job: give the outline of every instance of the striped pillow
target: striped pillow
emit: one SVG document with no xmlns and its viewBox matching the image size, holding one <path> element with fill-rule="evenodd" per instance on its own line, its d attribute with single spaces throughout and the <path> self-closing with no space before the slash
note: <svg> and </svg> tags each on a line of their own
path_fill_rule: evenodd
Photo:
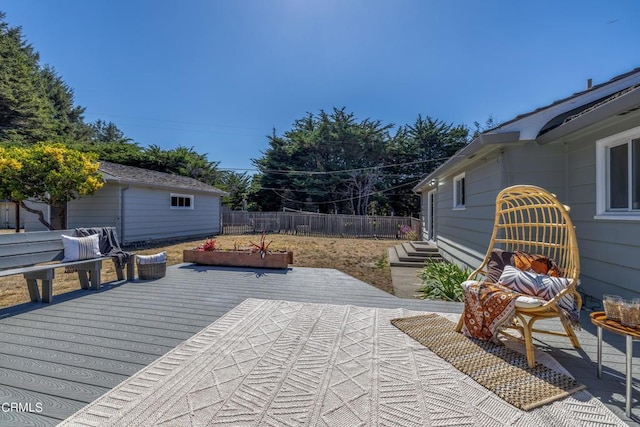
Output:
<svg viewBox="0 0 640 427">
<path fill-rule="evenodd" d="M 499 284 L 521 293 L 539 297 L 548 301 L 554 297 L 564 289 L 571 284 L 571 279 L 555 277 L 520 270 L 510 265 L 506 265 L 499 280 Z M 569 311 L 575 310 L 574 305 L 574 299 L 573 295 L 567 295 L 560 300 L 558 304 L 560 308 Z"/>
<path fill-rule="evenodd" d="M 64 249 L 64 257 L 62 262 L 67 262 L 94 258 L 102 256 L 99 250 L 99 234 L 95 234 L 85 237 L 74 237 L 63 235 L 61 235 Z"/>
</svg>

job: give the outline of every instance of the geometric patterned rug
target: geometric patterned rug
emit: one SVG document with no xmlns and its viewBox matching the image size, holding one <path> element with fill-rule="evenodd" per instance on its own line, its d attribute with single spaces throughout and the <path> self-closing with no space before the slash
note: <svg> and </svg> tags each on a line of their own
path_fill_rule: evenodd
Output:
<svg viewBox="0 0 640 427">
<path fill-rule="evenodd" d="M 570 377 L 538 363 L 532 368 L 528 366 L 526 356 L 505 346 L 486 341 L 470 338 L 455 330 L 455 323 L 436 314 L 431 314 L 390 320 L 392 324 L 431 350 L 440 357 L 452 364 L 455 368 L 468 375 L 480 384 L 514 406 L 524 410 L 530 410 L 567 396 L 586 387 Z"/>
<path fill-rule="evenodd" d="M 261 425 L 276 426 L 421 426 L 466 425 L 489 426 L 519 425 L 527 426 L 626 425 L 585 390 L 530 411 L 518 409 L 489 391 L 392 325 L 390 319 L 425 313 L 396 309 L 381 309 L 268 300 L 248 299 L 207 327 L 60 424 L 64 426 L 110 425 L 131 426 Z"/>
</svg>

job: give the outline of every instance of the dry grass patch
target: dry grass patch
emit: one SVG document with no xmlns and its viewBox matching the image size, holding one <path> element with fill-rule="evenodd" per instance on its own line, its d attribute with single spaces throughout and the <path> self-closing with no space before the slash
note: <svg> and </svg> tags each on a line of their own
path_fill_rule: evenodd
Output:
<svg viewBox="0 0 640 427">
<path fill-rule="evenodd" d="M 291 250 L 294 254 L 294 267 L 334 268 L 361 280 L 393 295 L 390 269 L 387 258 L 387 249 L 399 243 L 395 240 L 356 239 L 308 237 L 274 234 L 267 236 L 267 241 L 272 241 L 269 248 L 273 250 Z M 0 277 L 0 308 L 30 301 L 25 280 L 20 276 Z M 205 241 L 201 240 L 185 242 L 133 251 L 139 254 L 151 254 L 166 250 L 168 257 L 168 265 L 182 263 L 182 250 L 191 249 Z M 60 268 L 55 271 L 54 288 L 54 295 L 80 289 L 76 273 L 64 273 L 64 268 Z M 260 235 L 225 235 L 216 237 L 217 246 L 226 249 L 250 247 L 249 240 L 259 244 Z M 112 262 L 103 262 L 102 282 L 116 281 L 116 274 Z"/>
</svg>

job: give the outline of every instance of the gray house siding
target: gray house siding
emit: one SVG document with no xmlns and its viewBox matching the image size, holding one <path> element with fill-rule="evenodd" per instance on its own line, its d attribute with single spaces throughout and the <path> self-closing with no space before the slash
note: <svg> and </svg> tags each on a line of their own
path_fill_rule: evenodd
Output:
<svg viewBox="0 0 640 427">
<path fill-rule="evenodd" d="M 200 236 L 220 234 L 220 197 L 211 194 L 191 192 L 187 190 L 173 191 L 166 189 L 139 188 L 133 186 L 124 192 L 124 227 L 123 239 L 125 243 L 130 243 L 191 236 Z M 172 209 L 170 205 L 170 196 L 173 193 L 185 194 L 194 196 L 193 209 Z"/>
<path fill-rule="evenodd" d="M 493 228 L 495 213 L 495 199 L 499 191 L 510 185 L 523 184 L 538 185 L 551 191 L 564 201 L 567 186 L 566 149 L 565 144 L 550 144 L 543 146 L 531 141 L 508 148 L 499 153 L 471 164 L 464 169 L 451 174 L 445 178 L 438 188 L 438 208 L 437 212 L 438 232 L 437 244 L 443 257 L 458 264 L 474 269 L 480 264 L 487 250 Z M 466 197 L 466 207 L 462 210 L 453 209 L 453 178 L 464 171 L 465 175 Z"/>
<path fill-rule="evenodd" d="M 568 197 L 565 203 L 571 207 L 570 214 L 576 228 L 581 261 L 581 287 L 586 294 L 599 297 L 605 293 L 614 293 L 629 298 L 639 297 L 640 285 L 637 280 L 640 275 L 640 221 L 595 219 L 596 211 L 596 141 L 640 125 L 640 118 L 634 121 L 625 121 L 609 127 L 581 133 L 574 139 L 568 141 Z"/>
<path fill-rule="evenodd" d="M 502 161 L 501 156 L 497 154 L 469 165 L 465 170 L 465 182 L 466 192 L 465 209 L 453 209 L 453 178 L 463 171 L 459 171 L 448 176 L 438 184 L 436 217 L 437 221 L 437 244 L 443 257 L 458 264 L 474 268 L 479 264 L 484 256 L 492 232 L 495 202 L 495 196 L 501 187 L 502 181 L 500 170 Z"/>
<path fill-rule="evenodd" d="M 90 197 L 83 197 L 69 202 L 67 206 L 67 228 L 71 229 L 85 227 L 115 227 L 119 236 L 121 235 L 120 220 L 119 185 L 106 183 L 100 190 Z"/>
<path fill-rule="evenodd" d="M 503 170 L 506 178 L 500 189 L 513 185 L 529 184 L 541 187 L 553 193 L 562 201 L 566 200 L 567 179 L 566 148 L 565 144 L 548 144 L 541 147 L 535 140 L 504 149 L 504 165 Z M 498 190 L 493 195 L 494 204 Z"/>
</svg>

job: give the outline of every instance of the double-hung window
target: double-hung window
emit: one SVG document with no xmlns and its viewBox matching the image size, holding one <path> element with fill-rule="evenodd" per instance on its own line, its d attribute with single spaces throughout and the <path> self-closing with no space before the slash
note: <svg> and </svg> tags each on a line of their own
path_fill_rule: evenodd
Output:
<svg viewBox="0 0 640 427">
<path fill-rule="evenodd" d="M 597 206 L 597 217 L 628 219 L 640 219 L 640 127 L 596 141 L 596 168 L 597 180 L 596 184 Z"/>
<path fill-rule="evenodd" d="M 458 175 L 453 178 L 453 209 L 465 209 L 465 173 L 463 173 Z"/>
<path fill-rule="evenodd" d="M 175 194 L 172 193 L 170 196 L 170 205 L 171 209 L 194 209 L 193 204 L 194 205 L 193 201 L 194 197 L 193 195 Z"/>
</svg>

